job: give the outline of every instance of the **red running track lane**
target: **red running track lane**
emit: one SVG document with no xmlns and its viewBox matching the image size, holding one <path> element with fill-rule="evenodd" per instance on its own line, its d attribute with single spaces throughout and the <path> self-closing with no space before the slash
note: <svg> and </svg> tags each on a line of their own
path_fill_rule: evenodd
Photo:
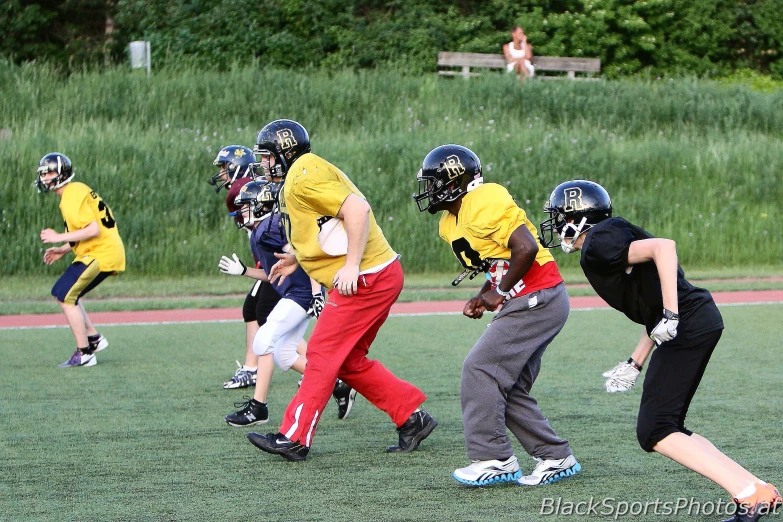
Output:
<svg viewBox="0 0 783 522">
<path fill-rule="evenodd" d="M 241 307 L 232 308 L 169 310 L 110 312 L 91 312 L 90 317 L 95 325 L 118 324 L 190 323 L 225 321 L 241 321 Z M 443 301 L 396 303 L 392 308 L 391 315 L 460 314 L 466 301 L 461 300 L 455 301 Z M 63 314 L 36 314 L 34 315 L 16 315 L 0 316 L 0 329 L 21 328 L 39 328 L 68 326 Z M 713 297 L 718 304 L 759 303 L 783 303 L 783 290 L 764 290 L 757 291 L 713 292 Z M 571 309 L 608 308 L 605 302 L 597 297 L 570 297 Z"/>
</svg>

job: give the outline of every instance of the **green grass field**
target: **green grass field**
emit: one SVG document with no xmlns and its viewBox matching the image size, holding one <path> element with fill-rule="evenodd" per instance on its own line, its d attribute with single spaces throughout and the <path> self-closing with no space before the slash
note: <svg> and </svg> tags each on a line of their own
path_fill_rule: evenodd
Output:
<svg viewBox="0 0 783 522">
<path fill-rule="evenodd" d="M 400 376 L 420 386 L 430 396 L 425 406 L 441 424 L 413 455 L 387 455 L 383 449 L 397 438 L 387 417 L 360 397 L 347 421 L 337 421 L 335 404 L 329 404 L 308 462 L 294 463 L 256 451 L 244 438 L 249 429 L 230 428 L 221 419 L 246 392 L 220 388 L 244 349 L 241 324 L 209 324 L 141 327 L 117 326 L 101 329 L 112 343 L 93 368 L 62 370 L 56 367 L 73 349 L 68 329 L 0 330 L 0 353 L 3 362 L 0 394 L 0 520 L 155 520 L 463 520 L 568 521 L 588 518 L 539 515 L 546 497 L 570 502 L 609 498 L 629 502 L 674 502 L 681 497 L 704 501 L 728 500 L 722 489 L 660 456 L 644 454 L 637 446 L 634 432 L 640 389 L 616 396 L 603 392 L 601 373 L 629 354 L 638 339 L 638 328 L 614 311 L 574 311 L 563 332 L 548 349 L 534 393 L 556 430 L 570 441 L 584 472 L 554 485 L 531 489 L 510 486 L 479 489 L 460 487 L 449 474 L 465 464 L 459 397 L 459 377 L 462 360 L 487 323 L 454 316 L 390 318 L 370 352 Z M 727 328 L 692 405 L 688 424 L 762 478 L 777 484 L 783 483 L 780 410 L 781 380 L 777 364 L 783 305 L 722 307 Z M 271 422 L 255 431 L 275 431 L 285 406 L 296 389 L 296 374 L 275 373 L 270 398 Z M 716 521 L 722 517 L 681 514 L 677 516 L 622 516 L 622 520 Z M 528 473 L 533 463 L 516 444 L 518 458 Z"/>
<path fill-rule="evenodd" d="M 277 118 L 295 118 L 309 130 L 314 152 L 341 168 L 361 189 L 391 245 L 400 253 L 407 273 L 440 272 L 454 269 L 453 253 L 437 236 L 437 218 L 417 211 L 410 195 L 417 190 L 415 175 L 428 151 L 447 142 L 469 146 L 482 160 L 486 181 L 504 184 L 537 226 L 546 216 L 541 209 L 554 186 L 567 179 L 592 179 L 604 185 L 613 197 L 615 212 L 654 233 L 677 241 L 679 258 L 685 266 L 702 268 L 741 267 L 756 264 L 779 264 L 783 254 L 783 236 L 773 220 L 783 212 L 783 184 L 779 183 L 783 157 L 783 92 L 760 93 L 743 86 L 688 79 L 665 81 L 530 81 L 521 86 L 512 75 L 488 74 L 468 82 L 443 80 L 434 75 L 407 76 L 395 71 L 298 72 L 240 67 L 228 72 L 205 71 L 192 66 L 156 71 L 150 79 L 121 68 L 63 76 L 43 66 L 15 67 L 0 63 L 0 128 L 10 128 L 12 138 L 0 140 L 0 155 L 5 161 L 0 180 L 0 275 L 54 275 L 63 269 L 41 264 L 40 229 L 62 225 L 54 194 L 38 195 L 32 185 L 39 158 L 55 149 L 71 157 L 77 177 L 97 191 L 111 208 L 126 246 L 129 273 L 152 275 L 209 275 L 222 254 L 248 255 L 247 240 L 226 216 L 223 191 L 218 197 L 205 182 L 217 170 L 211 165 L 219 148 L 231 144 L 252 145 L 262 125 Z M 558 259 L 564 267 L 576 268 L 576 257 Z"/>
</svg>

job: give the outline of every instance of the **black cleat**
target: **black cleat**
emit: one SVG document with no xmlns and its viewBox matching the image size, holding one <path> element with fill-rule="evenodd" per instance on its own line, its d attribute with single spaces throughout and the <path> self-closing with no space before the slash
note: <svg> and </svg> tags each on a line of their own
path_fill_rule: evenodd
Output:
<svg viewBox="0 0 783 522">
<path fill-rule="evenodd" d="M 304 461 L 309 453 L 309 448 L 297 442 L 292 441 L 280 433 L 270 433 L 263 435 L 253 432 L 247 434 L 247 437 L 253 445 L 266 452 L 279 455 L 290 461 Z"/>
<path fill-rule="evenodd" d="M 242 408 L 238 411 L 230 414 L 225 417 L 225 421 L 231 426 L 242 427 L 259 424 L 265 424 L 269 421 L 267 404 L 258 402 L 254 398 L 245 397 L 245 401 L 235 403 L 235 407 Z"/>
<path fill-rule="evenodd" d="M 357 394 L 356 390 L 352 388 L 342 380 L 337 379 L 333 392 L 333 396 L 338 406 L 338 419 L 343 420 L 349 416 Z"/>
<path fill-rule="evenodd" d="M 436 420 L 425 411 L 421 410 L 413 413 L 403 425 L 396 430 L 399 432 L 399 440 L 398 445 L 387 447 L 386 452 L 391 452 L 395 453 L 404 452 L 410 452 L 418 448 L 419 444 L 433 431 L 438 424 Z"/>
</svg>

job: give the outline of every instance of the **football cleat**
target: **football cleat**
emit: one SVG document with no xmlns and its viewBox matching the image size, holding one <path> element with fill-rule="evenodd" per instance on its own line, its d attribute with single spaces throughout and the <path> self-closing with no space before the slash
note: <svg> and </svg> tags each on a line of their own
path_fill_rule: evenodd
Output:
<svg viewBox="0 0 783 522">
<path fill-rule="evenodd" d="M 338 419 L 343 420 L 349 416 L 357 394 L 356 390 L 352 388 L 340 379 L 335 382 L 335 386 L 332 394 L 338 406 Z"/>
<path fill-rule="evenodd" d="M 284 458 L 290 461 L 304 461 L 309 453 L 309 447 L 302 445 L 301 443 L 292 441 L 280 433 L 270 433 L 263 435 L 253 432 L 249 432 L 247 437 L 252 444 L 262 450 L 268 453 L 280 455 Z"/>
<path fill-rule="evenodd" d="M 257 370 L 245 370 L 243 366 L 237 361 L 236 362 L 238 368 L 233 376 L 230 380 L 223 383 L 223 389 L 235 389 L 244 388 L 256 385 L 257 375 Z"/>
<path fill-rule="evenodd" d="M 455 470 L 452 476 L 459 482 L 471 486 L 486 486 L 515 481 L 521 477 L 521 472 L 519 467 L 517 458 L 513 455 L 505 460 L 497 460 L 473 461 L 469 466 Z"/>
<path fill-rule="evenodd" d="M 517 480 L 518 484 L 528 486 L 534 486 L 550 484 L 565 478 L 572 476 L 581 470 L 581 466 L 576 460 L 573 455 L 570 455 L 563 459 L 553 459 L 543 460 L 537 458 L 538 463 L 532 473 L 527 476 L 523 476 Z"/>
<path fill-rule="evenodd" d="M 259 402 L 252 398 L 245 397 L 245 401 L 235 403 L 235 407 L 240 408 L 240 410 L 225 417 L 225 421 L 231 426 L 240 427 L 267 423 L 269 419 L 267 405 Z"/>
<path fill-rule="evenodd" d="M 411 415 L 401 427 L 397 428 L 399 435 L 398 445 L 387 447 L 386 452 L 396 453 L 414 451 L 420 444 L 438 425 L 437 421 L 424 410 L 419 410 Z"/>
<path fill-rule="evenodd" d="M 85 367 L 94 366 L 97 362 L 96 356 L 92 353 L 86 354 L 77 349 L 68 361 L 65 361 L 57 366 L 61 368 L 76 367 Z"/>
<path fill-rule="evenodd" d="M 90 350 L 94 353 L 101 351 L 107 348 L 109 344 L 105 337 L 104 337 L 99 333 L 94 336 L 89 336 L 88 338 Z"/>
</svg>

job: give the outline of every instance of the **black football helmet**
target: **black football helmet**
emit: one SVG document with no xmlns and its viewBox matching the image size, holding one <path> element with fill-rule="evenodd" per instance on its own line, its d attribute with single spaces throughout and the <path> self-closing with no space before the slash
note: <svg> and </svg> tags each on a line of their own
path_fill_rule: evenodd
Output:
<svg viewBox="0 0 783 522">
<path fill-rule="evenodd" d="M 253 152 L 250 148 L 238 145 L 232 145 L 221 148 L 212 164 L 219 167 L 220 171 L 211 177 L 208 181 L 209 184 L 214 186 L 217 193 L 225 186 L 228 190 L 236 180 L 245 177 L 254 177 L 256 165 Z"/>
<path fill-rule="evenodd" d="M 481 162 L 474 152 L 462 146 L 450 144 L 437 147 L 424 158 L 421 169 L 417 172 L 417 179 L 419 183 L 419 193 L 413 194 L 413 198 L 421 212 L 425 211 L 434 214 L 441 210 L 440 203 L 454 201 L 483 182 Z"/>
<path fill-rule="evenodd" d="M 610 196 L 602 186 L 594 182 L 585 180 L 572 180 L 560 184 L 554 189 L 544 206 L 544 210 L 551 217 L 540 224 L 541 244 L 546 248 L 553 248 L 560 246 L 566 253 L 570 253 L 574 250 L 571 245 L 580 235 L 602 221 L 612 217 L 612 205 Z M 572 242 L 567 244 L 564 239 L 568 239 Z"/>
<path fill-rule="evenodd" d="M 236 213 L 241 214 L 243 207 L 249 206 L 251 213 L 246 222 L 244 219 L 237 221 L 237 227 L 249 226 L 253 224 L 264 220 L 272 214 L 276 207 L 279 193 L 283 183 L 272 183 L 265 180 L 257 180 L 244 184 L 233 202 L 238 209 Z"/>
<path fill-rule="evenodd" d="M 45 192 L 59 188 L 71 181 L 74 175 L 70 159 L 66 156 L 58 152 L 54 152 L 45 155 L 39 162 L 39 166 L 37 172 L 36 185 L 39 193 Z M 47 182 L 42 178 L 52 172 L 56 172 L 57 176 Z"/>
<path fill-rule="evenodd" d="M 260 166 L 267 176 L 285 178 L 290 166 L 301 156 L 311 151 L 309 135 L 304 127 L 296 121 L 284 119 L 280 119 L 265 125 L 260 131 L 253 151 Z M 275 159 L 275 164 L 271 166 L 271 158 Z"/>
</svg>

